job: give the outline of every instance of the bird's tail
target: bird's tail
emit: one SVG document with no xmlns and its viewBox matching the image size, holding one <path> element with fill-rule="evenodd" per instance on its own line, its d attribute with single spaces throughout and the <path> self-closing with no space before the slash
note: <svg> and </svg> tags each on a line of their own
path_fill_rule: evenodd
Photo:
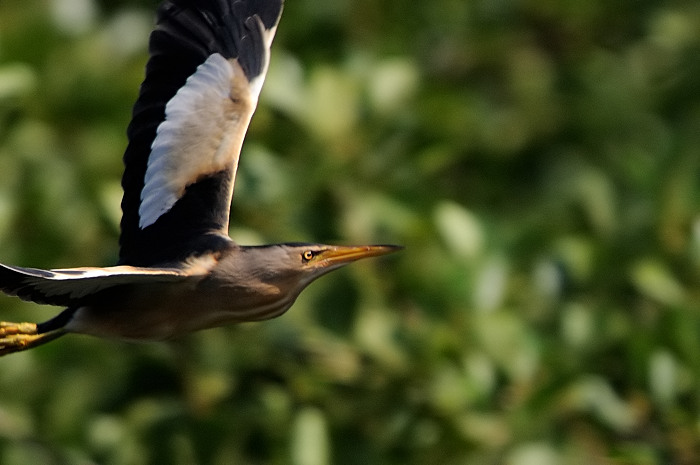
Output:
<svg viewBox="0 0 700 465">
<path fill-rule="evenodd" d="M 67 333 L 63 328 L 58 328 L 42 332 L 37 324 L 26 322 L 17 323 L 9 322 L 0 322 L 0 356 L 20 351 L 26 350 L 51 341 Z"/>
</svg>

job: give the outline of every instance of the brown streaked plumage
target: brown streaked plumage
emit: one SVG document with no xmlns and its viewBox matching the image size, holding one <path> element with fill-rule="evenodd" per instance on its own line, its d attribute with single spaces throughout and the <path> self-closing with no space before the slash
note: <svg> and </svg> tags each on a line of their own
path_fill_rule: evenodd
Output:
<svg viewBox="0 0 700 465">
<path fill-rule="evenodd" d="M 241 147 L 260 92 L 269 61 L 269 51 L 282 9 L 282 0 L 167 0 L 159 7 L 157 24 L 150 38 L 150 59 L 128 131 L 129 142 L 124 157 L 123 196 L 119 264 L 113 267 L 46 270 L 0 265 L 0 291 L 29 301 L 66 307 L 55 317 L 41 324 L 0 322 L 0 355 L 35 347 L 69 332 L 132 340 L 164 340 L 197 330 L 239 322 L 269 319 L 283 314 L 307 285 L 324 274 L 356 260 L 397 251 L 398 246 L 333 246 L 317 244 L 280 244 L 254 247 L 237 245 L 228 236 L 229 211 Z"/>
</svg>

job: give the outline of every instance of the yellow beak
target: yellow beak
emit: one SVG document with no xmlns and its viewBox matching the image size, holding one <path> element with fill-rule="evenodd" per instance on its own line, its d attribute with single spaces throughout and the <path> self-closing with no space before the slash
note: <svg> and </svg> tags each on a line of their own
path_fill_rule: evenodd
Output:
<svg viewBox="0 0 700 465">
<path fill-rule="evenodd" d="M 369 245 L 367 246 L 336 246 L 323 251 L 319 256 L 321 264 L 326 267 L 346 264 L 361 259 L 384 255 L 395 252 L 402 249 L 404 247 L 392 245 Z"/>
</svg>

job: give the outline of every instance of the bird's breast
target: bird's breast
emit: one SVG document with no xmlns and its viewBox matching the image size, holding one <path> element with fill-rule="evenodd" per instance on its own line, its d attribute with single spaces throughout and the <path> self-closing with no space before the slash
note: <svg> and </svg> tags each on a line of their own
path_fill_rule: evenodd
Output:
<svg viewBox="0 0 700 465">
<path fill-rule="evenodd" d="M 112 338 L 134 340 L 165 340 L 194 331 L 236 323 L 269 319 L 281 315 L 292 305 L 296 297 L 273 286 L 265 285 L 244 286 L 201 278 L 174 283 L 162 283 L 122 286 L 101 294 L 93 302 L 78 309 L 66 329 L 72 332 Z"/>
</svg>

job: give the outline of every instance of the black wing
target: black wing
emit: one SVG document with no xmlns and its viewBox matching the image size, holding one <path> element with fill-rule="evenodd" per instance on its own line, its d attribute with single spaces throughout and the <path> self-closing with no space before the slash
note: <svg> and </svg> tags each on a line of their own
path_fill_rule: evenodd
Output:
<svg viewBox="0 0 700 465">
<path fill-rule="evenodd" d="M 49 270 L 17 267 L 0 264 L 0 290 L 7 294 L 38 303 L 68 307 L 77 305 L 101 291 L 115 286 L 151 282 L 171 282 L 182 281 L 194 276 L 205 275 L 212 265 L 203 261 L 181 269 L 151 268 L 140 268 L 128 266 L 121 266 L 102 268 L 80 268 Z"/>
<path fill-rule="evenodd" d="M 123 196 L 119 263 L 137 266 L 150 266 L 183 260 L 194 253 L 220 249 L 229 245 L 228 230 L 230 206 L 241 144 L 257 102 L 269 59 L 269 50 L 282 9 L 282 0 L 168 0 L 159 8 L 156 27 L 149 41 L 150 60 L 128 130 L 129 144 L 124 155 Z"/>
</svg>

